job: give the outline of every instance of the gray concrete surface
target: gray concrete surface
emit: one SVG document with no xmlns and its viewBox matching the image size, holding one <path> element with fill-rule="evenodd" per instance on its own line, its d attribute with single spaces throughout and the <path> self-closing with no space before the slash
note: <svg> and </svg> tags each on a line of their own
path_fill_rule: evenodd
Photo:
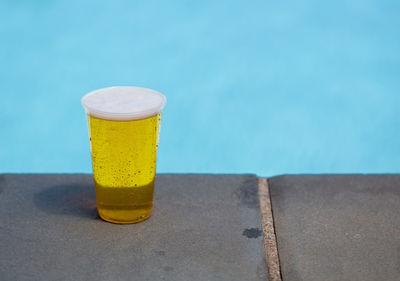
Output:
<svg viewBox="0 0 400 281">
<path fill-rule="evenodd" d="M 257 191 L 257 178 L 251 175 L 158 175 L 156 184 L 155 203 L 152 217 L 145 222 L 131 225 L 117 225 L 104 222 L 97 217 L 92 179 L 90 175 L 0 175 L 0 280 L 153 280 L 242 280 L 267 280 L 265 256 Z"/>
<path fill-rule="evenodd" d="M 299 175 L 297 176 L 282 176 L 270 178 L 269 183 L 283 281 L 400 281 L 400 175 Z"/>
</svg>

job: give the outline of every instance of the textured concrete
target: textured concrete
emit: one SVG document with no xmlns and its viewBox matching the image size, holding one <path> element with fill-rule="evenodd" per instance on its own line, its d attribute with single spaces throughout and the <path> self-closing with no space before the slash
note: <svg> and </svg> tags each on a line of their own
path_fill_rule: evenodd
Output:
<svg viewBox="0 0 400 281">
<path fill-rule="evenodd" d="M 157 177 L 154 212 L 150 219 L 142 223 L 130 225 L 117 225 L 104 222 L 97 218 L 92 180 L 90 175 L 0 175 L 0 280 L 172 280 L 176 281 L 183 280 L 267 280 L 266 264 L 257 191 L 257 177 L 249 175 L 161 175 Z"/>
<path fill-rule="evenodd" d="M 280 176 L 269 179 L 269 184 L 279 252 L 282 276 L 284 281 L 400 281 L 400 175 L 327 175 L 301 176 Z"/>
<path fill-rule="evenodd" d="M 259 178 L 258 192 L 260 201 L 260 209 L 262 217 L 263 232 L 265 248 L 267 260 L 267 265 L 269 276 L 270 281 L 282 281 L 281 276 L 279 258 L 276 239 L 272 210 L 268 183 L 267 178 Z"/>
</svg>

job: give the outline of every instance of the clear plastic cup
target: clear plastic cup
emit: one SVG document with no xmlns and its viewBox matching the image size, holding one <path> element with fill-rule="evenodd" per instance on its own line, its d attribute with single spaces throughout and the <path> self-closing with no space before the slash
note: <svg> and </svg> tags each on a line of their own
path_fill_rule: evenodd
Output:
<svg viewBox="0 0 400 281">
<path fill-rule="evenodd" d="M 93 91 L 85 95 L 81 101 L 86 111 L 89 131 L 93 171 L 97 205 L 99 216 L 105 221 L 124 224 L 140 222 L 150 217 L 153 203 L 153 196 L 155 181 L 156 161 L 162 110 L 166 103 L 166 97 L 160 93 L 150 89 L 135 87 L 119 86 L 105 88 Z"/>
</svg>

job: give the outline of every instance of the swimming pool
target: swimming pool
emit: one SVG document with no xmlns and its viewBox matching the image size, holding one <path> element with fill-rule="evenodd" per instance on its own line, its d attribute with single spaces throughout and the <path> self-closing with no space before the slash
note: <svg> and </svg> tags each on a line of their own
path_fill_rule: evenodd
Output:
<svg viewBox="0 0 400 281">
<path fill-rule="evenodd" d="M 0 76 L 0 127 L 0 172 L 92 172 L 85 116 L 80 103 L 81 96 L 94 89 L 115 85 L 136 85 L 155 89 L 165 94 L 168 100 L 163 117 L 158 158 L 158 172 L 209 173 L 254 173 L 264 176 L 286 173 L 375 173 L 400 171 L 400 120 L 398 116 L 400 101 L 400 64 L 399 1 L 337 1 L 329 3 L 314 0 L 278 2 L 274 1 L 207 1 L 194 1 L 159 1 L 4 1 L 0 10 Z"/>
</svg>

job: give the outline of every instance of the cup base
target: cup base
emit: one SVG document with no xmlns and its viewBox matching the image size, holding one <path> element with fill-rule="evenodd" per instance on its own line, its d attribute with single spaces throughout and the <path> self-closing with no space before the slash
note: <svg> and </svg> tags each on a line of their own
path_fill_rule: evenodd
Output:
<svg viewBox="0 0 400 281">
<path fill-rule="evenodd" d="M 128 220 L 120 220 L 113 218 L 108 217 L 103 214 L 102 213 L 102 212 L 98 210 L 98 214 L 101 219 L 107 222 L 113 223 L 116 224 L 132 224 L 141 222 L 148 219 L 151 215 L 151 212 L 148 213 L 134 219 Z"/>
</svg>

